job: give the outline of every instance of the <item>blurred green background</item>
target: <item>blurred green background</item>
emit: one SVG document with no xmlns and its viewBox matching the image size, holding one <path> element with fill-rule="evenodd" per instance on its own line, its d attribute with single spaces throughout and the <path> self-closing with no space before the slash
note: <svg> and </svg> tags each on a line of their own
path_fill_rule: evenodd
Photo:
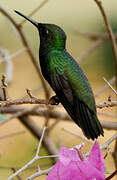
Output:
<svg viewBox="0 0 117 180">
<path fill-rule="evenodd" d="M 56 24 L 63 28 L 67 35 L 67 48 L 74 58 L 76 59 L 95 42 L 78 34 L 77 31 L 84 32 L 88 32 L 96 34 L 105 33 L 105 25 L 99 9 L 93 0 L 56 0 L 50 0 L 47 4 L 32 16 L 33 19 L 40 22 Z M 8 123 L 0 127 L 0 135 L 1 137 L 8 134 L 19 131 L 26 131 L 20 135 L 12 137 L 0 139 L 0 179 L 5 180 L 12 172 L 11 167 L 19 168 L 33 157 L 36 151 L 38 140 L 31 135 L 19 121 L 15 119 Z M 108 79 L 112 78 L 115 72 L 114 62 L 114 58 L 110 42 L 107 41 L 98 47 L 82 61 L 81 60 L 80 65 L 83 69 L 91 83 L 94 93 L 98 91 L 105 83 L 102 78 L 104 76 Z M 13 80 L 8 88 L 9 96 L 12 98 L 19 98 L 25 95 L 25 88 L 36 89 L 34 88 L 41 87 L 37 95 L 40 98 L 44 97 L 40 81 L 27 53 L 28 52 L 24 52 L 12 60 L 14 65 L 13 74 Z M 0 47 L 7 49 L 10 55 L 23 48 L 20 38 L 11 24 L 6 17 L 4 17 L 0 12 Z M 43 0 L 35 0 L 31 1 L 25 0 L 1 0 L 0 5 L 6 9 L 18 24 L 24 19 L 20 17 L 12 11 L 15 9 L 28 16 Z M 71 123 L 65 122 L 60 122 L 57 126 L 51 133 L 51 137 L 59 148 L 64 145 L 71 147 L 83 141 L 82 140 L 72 136 L 63 131 L 61 127 L 67 127 L 77 133 L 81 132 L 73 122 L 71 128 Z M 33 27 L 30 23 L 26 22 L 22 27 L 32 50 L 33 50 L 38 62 L 39 39 L 37 29 Z M 113 0 L 102 0 L 103 6 L 104 7 L 109 21 L 115 33 L 117 32 L 117 1 Z M 107 100 L 110 95 L 114 100 L 115 98 L 113 93 L 109 88 L 95 100 L 99 102 Z M 111 155 L 109 155 L 106 161 L 107 168 L 111 173 L 115 167 Z M 23 180 L 24 178 L 36 171 L 33 167 L 38 166 L 35 163 L 32 167 L 22 173 Z M 115 132 L 113 131 L 105 131 L 105 138 L 100 137 L 99 139 L 100 145 Z M 44 160 L 40 162 L 42 169 L 47 167 L 53 162 L 50 160 Z M 32 117 L 41 128 L 44 123 L 44 119 L 39 117 Z M 112 108 L 104 109 L 98 111 L 116 114 L 116 109 Z M 104 120 L 114 121 L 115 119 L 105 116 L 99 116 L 99 119 Z M 0 77 L 4 71 L 4 63 L 0 63 Z M 42 147 L 41 154 L 47 154 L 46 150 Z M 114 143 L 112 143 L 111 147 L 113 152 Z M 90 145 L 85 151 L 90 149 Z M 45 175 L 41 177 L 45 180 Z M 52 119 L 50 123 L 54 122 Z M 112 164 L 110 168 L 109 164 Z"/>
</svg>

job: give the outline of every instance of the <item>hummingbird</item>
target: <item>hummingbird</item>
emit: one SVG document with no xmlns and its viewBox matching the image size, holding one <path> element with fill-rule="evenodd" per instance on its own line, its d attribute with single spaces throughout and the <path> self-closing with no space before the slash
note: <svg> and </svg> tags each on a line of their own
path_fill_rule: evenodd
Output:
<svg viewBox="0 0 117 180">
<path fill-rule="evenodd" d="M 93 140 L 98 138 L 98 136 L 102 135 L 102 137 L 104 133 L 101 125 L 97 117 L 97 114 L 95 101 L 94 97 L 93 92 L 86 76 L 83 71 L 78 64 L 74 59 L 68 52 L 66 49 L 66 35 L 62 28 L 56 25 L 52 24 L 40 23 L 30 18 L 15 10 L 15 12 L 19 15 L 23 17 L 33 24 L 38 30 L 40 38 L 39 58 L 42 74 L 45 79 L 49 84 L 55 93 L 56 94 L 53 98 L 61 103 L 71 118 L 82 130 L 84 134 L 88 139 L 92 139 Z"/>
</svg>

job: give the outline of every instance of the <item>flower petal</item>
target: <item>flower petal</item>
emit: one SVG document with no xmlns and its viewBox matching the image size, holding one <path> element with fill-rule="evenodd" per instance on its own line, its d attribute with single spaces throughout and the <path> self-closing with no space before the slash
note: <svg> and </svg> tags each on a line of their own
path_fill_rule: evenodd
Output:
<svg viewBox="0 0 117 180">
<path fill-rule="evenodd" d="M 64 164 L 66 165 L 70 163 L 69 162 L 72 160 L 75 161 L 79 161 L 80 159 L 76 150 L 74 149 L 72 150 L 65 147 L 62 147 L 60 153 L 60 161 Z"/>
<path fill-rule="evenodd" d="M 92 148 L 89 157 L 88 155 L 88 160 L 91 165 L 92 163 L 92 167 L 93 166 L 99 170 L 103 175 L 105 178 L 105 173 L 104 160 L 103 156 L 98 143 L 96 140 Z"/>
<path fill-rule="evenodd" d="M 53 167 L 48 176 L 46 180 L 105 180 L 104 161 L 103 157 L 98 144 L 97 141 L 94 144 L 94 145 L 88 158 L 86 158 L 82 161 L 80 158 L 76 149 L 71 150 L 65 147 L 62 147 L 60 153 L 60 159 Z"/>
<path fill-rule="evenodd" d="M 105 179 L 101 173 L 102 172 L 100 172 L 87 161 L 86 162 L 80 161 L 79 162 L 79 163 L 75 161 L 70 161 L 70 163 L 66 166 L 62 163 L 60 162 L 62 161 L 58 161 L 54 167 L 52 169 L 48 175 L 47 179 L 45 180 L 95 180 L 93 179 L 100 180 L 105 180 Z"/>
<path fill-rule="evenodd" d="M 77 162 L 72 161 L 66 166 L 62 163 L 60 162 L 62 161 L 58 161 L 54 167 L 52 169 L 48 175 L 47 179 L 45 180 L 85 180 L 85 178 L 83 178 L 83 174 L 78 171 L 78 169 Z"/>
</svg>

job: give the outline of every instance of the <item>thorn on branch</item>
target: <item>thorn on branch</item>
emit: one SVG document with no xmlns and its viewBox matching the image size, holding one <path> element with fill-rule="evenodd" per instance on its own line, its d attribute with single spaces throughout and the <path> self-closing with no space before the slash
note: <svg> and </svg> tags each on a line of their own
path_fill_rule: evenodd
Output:
<svg viewBox="0 0 117 180">
<path fill-rule="evenodd" d="M 106 159 L 106 157 L 107 157 L 109 153 L 111 148 L 107 147 L 106 152 L 105 156 L 104 154 L 104 159 Z"/>
<path fill-rule="evenodd" d="M 111 102 L 111 96 L 109 96 L 108 99 L 109 102 Z"/>
<path fill-rule="evenodd" d="M 3 86 L 6 87 L 7 87 L 6 79 L 6 75 L 2 75 L 2 77 L 1 81 Z"/>
<path fill-rule="evenodd" d="M 22 180 L 22 178 L 18 173 L 17 178 L 18 180 Z M 16 172 L 16 168 L 12 167 L 14 168 L 11 168 L 14 174 Z"/>
<path fill-rule="evenodd" d="M 2 75 L 1 83 L 1 87 L 0 88 L 2 89 L 2 93 L 0 95 L 0 100 L 1 100 L 5 101 L 9 99 L 8 98 L 7 90 L 6 87 L 7 89 L 6 77 L 5 75 Z"/>
<path fill-rule="evenodd" d="M 28 89 L 27 87 L 26 91 L 28 95 L 31 99 L 39 99 L 34 96 L 33 95 L 31 92 L 31 89 Z"/>
</svg>

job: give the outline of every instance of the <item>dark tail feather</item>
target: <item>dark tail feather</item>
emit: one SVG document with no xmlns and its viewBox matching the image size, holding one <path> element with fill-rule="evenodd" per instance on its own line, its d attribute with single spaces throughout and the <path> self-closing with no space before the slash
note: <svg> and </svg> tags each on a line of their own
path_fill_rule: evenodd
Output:
<svg viewBox="0 0 117 180">
<path fill-rule="evenodd" d="M 87 124 L 85 119 L 85 115 L 82 108 L 79 103 L 76 103 L 75 110 L 76 110 L 78 111 L 74 114 L 78 117 L 75 117 L 74 119 L 77 125 L 78 123 L 83 132 L 85 136 L 89 139 L 90 137 L 90 133 L 88 132 L 91 132 L 91 127 Z"/>
<path fill-rule="evenodd" d="M 85 134 L 88 139 L 91 139 L 89 138 L 93 139 L 94 136 L 98 136 L 97 135 L 93 129 L 93 128 L 90 118 L 86 118 L 89 117 L 87 113 L 86 108 L 83 108 L 85 107 L 81 104 L 80 103 L 80 108 L 81 106 L 80 111 L 81 109 L 80 113 L 82 113 L 81 120 L 83 133 Z M 87 137 L 86 133 L 87 131 L 88 135 Z M 86 126 L 86 128 L 84 127 Z M 85 123 L 85 126 L 84 125 Z"/>
<path fill-rule="evenodd" d="M 85 136 L 89 139 L 95 140 L 94 139 L 96 138 L 97 139 L 99 135 L 102 135 L 103 137 L 103 130 L 101 125 L 98 119 L 97 120 L 97 115 L 88 108 L 88 106 L 86 106 L 83 102 L 79 101 L 76 98 L 75 102 L 76 101 L 75 103 L 74 112 L 76 116 L 75 119 L 73 119 L 76 123 L 77 125 L 78 123 L 81 128 Z"/>
</svg>

